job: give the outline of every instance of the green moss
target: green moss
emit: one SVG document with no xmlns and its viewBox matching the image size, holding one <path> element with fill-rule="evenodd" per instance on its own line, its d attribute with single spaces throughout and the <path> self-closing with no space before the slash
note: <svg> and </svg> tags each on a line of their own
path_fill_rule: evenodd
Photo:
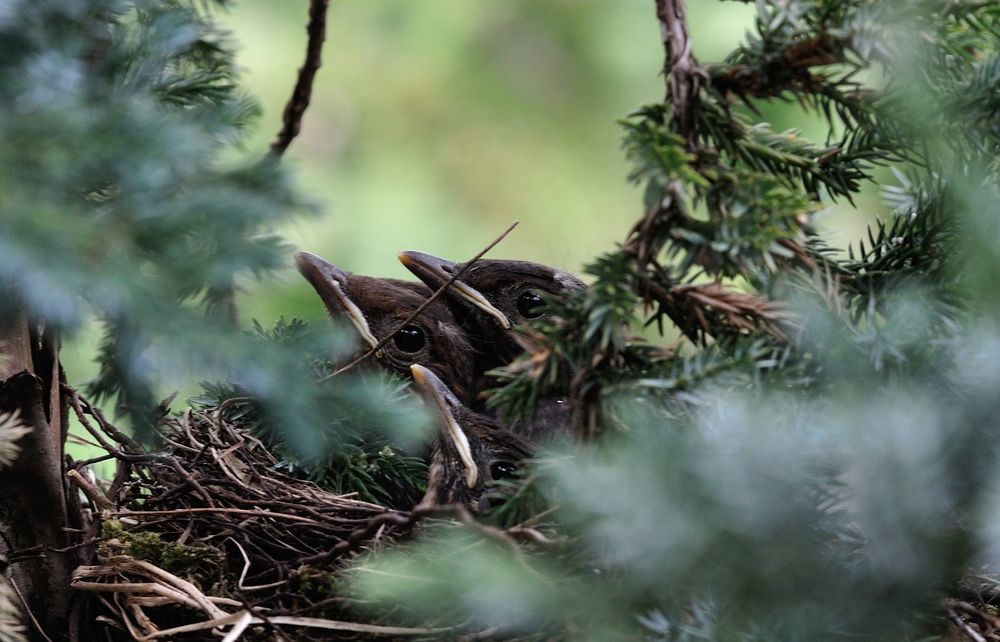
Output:
<svg viewBox="0 0 1000 642">
<path fill-rule="evenodd" d="M 308 565 L 301 565 L 296 569 L 296 573 L 299 579 L 298 592 L 302 594 L 314 593 L 326 597 L 332 596 L 340 594 L 338 590 L 340 587 L 335 573 L 318 569 Z"/>
<path fill-rule="evenodd" d="M 112 519 L 103 523 L 102 532 L 103 538 L 116 540 L 122 547 L 122 552 L 131 557 L 149 562 L 168 572 L 195 582 L 204 587 L 212 585 L 218 581 L 219 570 L 223 568 L 226 560 L 224 552 L 207 546 L 194 544 L 186 545 L 164 541 L 159 533 L 147 531 L 131 532 L 125 529 L 120 521 Z M 104 554 L 113 554 L 104 543 Z"/>
</svg>

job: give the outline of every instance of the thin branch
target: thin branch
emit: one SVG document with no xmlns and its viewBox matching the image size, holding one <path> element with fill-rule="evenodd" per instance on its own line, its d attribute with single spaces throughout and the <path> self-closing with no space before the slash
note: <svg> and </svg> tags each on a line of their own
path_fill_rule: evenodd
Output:
<svg viewBox="0 0 1000 642">
<path fill-rule="evenodd" d="M 112 511 L 110 515 L 121 516 L 160 516 L 194 514 L 202 513 L 211 514 L 231 514 L 268 519 L 285 520 L 306 523 L 317 526 L 322 526 L 322 522 L 302 516 L 268 511 L 219 507 L 191 507 L 159 511 L 146 511 L 126 510 Z"/>
<path fill-rule="evenodd" d="M 22 593 L 13 578 L 7 578 L 7 580 L 20 601 L 24 611 L 29 617 L 29 618 L 40 635 L 47 642 L 54 642 L 46 633 L 42 626 L 31 610 L 30 606 Z"/>
<path fill-rule="evenodd" d="M 946 600 L 945 603 L 951 610 L 964 612 L 973 616 L 994 629 L 1000 629 L 1000 617 L 978 608 L 968 602 L 960 600 Z"/>
<path fill-rule="evenodd" d="M 987 642 L 987 640 L 967 623 L 952 609 L 948 609 L 947 613 L 949 618 L 968 638 L 974 642 Z"/>
<path fill-rule="evenodd" d="M 308 39 L 305 61 L 299 70 L 297 81 L 283 113 L 283 126 L 271 145 L 271 151 L 276 157 L 280 157 L 300 131 L 302 118 L 310 102 L 313 82 L 316 74 L 321 65 L 321 55 L 325 34 L 326 17 L 329 0 L 310 0 L 309 21 L 306 28 Z"/>
<path fill-rule="evenodd" d="M 497 237 L 471 259 L 465 263 L 441 286 L 425 301 L 405 319 L 398 324 L 394 329 L 366 352 L 349 363 L 323 378 L 319 381 L 326 381 L 350 369 L 376 353 L 401 330 L 409 324 L 436 300 L 478 260 L 500 242 L 518 225 L 520 221 L 514 221 Z"/>
<path fill-rule="evenodd" d="M 448 627 L 410 627 L 388 626 L 333 620 L 321 618 L 295 617 L 289 616 L 276 616 L 268 619 L 273 624 L 298 626 L 300 627 L 363 633 L 376 636 L 416 636 L 439 635 L 455 630 Z M 258 618 L 254 618 L 253 622 L 263 622 Z"/>
<path fill-rule="evenodd" d="M 693 147 L 696 136 L 696 128 L 700 86 L 705 74 L 693 57 L 687 24 L 685 4 L 685 0 L 656 0 L 656 14 L 660 24 L 661 36 L 665 52 L 664 71 L 666 86 L 666 102 L 671 105 L 678 133 L 686 139 L 689 147 Z"/>
<path fill-rule="evenodd" d="M 656 15 L 660 25 L 661 38 L 665 53 L 663 72 L 665 77 L 666 89 L 665 103 L 669 106 L 670 120 L 666 123 L 684 139 L 685 147 L 692 152 L 697 146 L 697 125 L 700 102 L 699 93 L 701 85 L 706 76 L 704 71 L 693 57 L 687 25 L 684 0 L 655 0 Z M 664 187 L 663 194 L 658 203 L 648 208 L 645 214 L 631 229 L 623 249 L 635 257 L 640 268 L 646 266 L 658 252 L 663 243 L 655 241 L 660 235 L 655 231 L 671 224 L 672 220 L 684 218 L 685 189 L 681 181 L 675 177 Z"/>
<path fill-rule="evenodd" d="M 140 452 L 141 450 L 136 442 L 108 422 L 98 408 L 94 407 L 90 402 L 82 398 L 72 386 L 62 383 L 61 388 L 67 394 L 67 398 L 80 423 L 99 443 L 102 448 L 119 458 L 123 453 L 108 442 L 101 433 L 97 431 L 86 417 L 89 413 L 100 425 L 102 430 L 116 442 L 120 445 L 129 447 L 133 452 Z"/>
<path fill-rule="evenodd" d="M 98 511 L 111 510 L 115 509 L 114 504 L 93 484 L 75 469 L 71 469 L 66 472 L 66 477 L 82 491 L 91 501 Z"/>
</svg>

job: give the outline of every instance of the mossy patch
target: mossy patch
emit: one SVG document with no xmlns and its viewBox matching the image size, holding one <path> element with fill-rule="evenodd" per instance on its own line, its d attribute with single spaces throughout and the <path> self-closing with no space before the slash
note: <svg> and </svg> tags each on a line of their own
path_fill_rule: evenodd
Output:
<svg viewBox="0 0 1000 642">
<path fill-rule="evenodd" d="M 222 550 L 199 544 L 182 544 L 164 541 L 158 533 L 149 531 L 133 532 L 126 531 L 120 520 L 110 519 L 104 521 L 102 528 L 102 536 L 107 539 L 101 546 L 101 553 L 108 556 L 123 553 L 133 558 L 149 562 L 168 572 L 198 584 L 202 587 L 208 587 L 218 582 L 226 561 L 226 556 Z"/>
</svg>

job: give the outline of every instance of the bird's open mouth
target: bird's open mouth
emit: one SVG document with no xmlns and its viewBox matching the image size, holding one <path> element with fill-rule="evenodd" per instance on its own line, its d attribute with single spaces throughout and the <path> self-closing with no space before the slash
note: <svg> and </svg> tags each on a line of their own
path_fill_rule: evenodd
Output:
<svg viewBox="0 0 1000 642">
<path fill-rule="evenodd" d="M 405 251 L 398 255 L 399 260 L 416 276 L 433 289 L 437 289 L 451 278 L 457 268 L 456 263 L 431 255 L 416 251 Z M 511 329 L 511 323 L 507 316 L 492 304 L 483 294 L 460 279 L 456 279 L 451 285 L 455 292 L 461 297 L 493 318 L 505 329 Z"/>
</svg>

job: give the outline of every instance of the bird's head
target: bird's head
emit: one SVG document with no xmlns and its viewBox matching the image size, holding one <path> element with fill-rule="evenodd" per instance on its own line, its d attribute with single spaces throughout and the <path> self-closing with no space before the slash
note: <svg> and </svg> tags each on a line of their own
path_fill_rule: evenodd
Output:
<svg viewBox="0 0 1000 642">
<path fill-rule="evenodd" d="M 299 252 L 294 256 L 300 272 L 317 292 L 331 316 L 348 320 L 362 338 L 361 351 L 368 351 L 391 333 L 431 296 L 432 292 L 423 284 L 391 279 L 374 278 L 348 272 L 311 253 Z M 439 301 L 434 301 L 416 317 L 395 334 L 375 355 L 381 366 L 404 376 L 411 376 L 410 365 L 417 363 L 424 364 L 442 378 L 464 399 L 471 393 L 470 384 L 473 378 L 472 349 L 465 332 L 453 319 L 446 305 Z"/>
<path fill-rule="evenodd" d="M 583 282 L 566 272 L 540 264 L 525 261 L 481 259 L 469 266 L 451 286 L 448 293 L 451 300 L 458 302 L 495 326 L 497 332 L 503 332 L 530 319 L 541 316 L 542 294 L 558 296 L 584 288 Z M 432 289 L 439 288 L 464 266 L 429 254 L 413 251 L 399 253 L 399 259 L 411 272 Z"/>
<path fill-rule="evenodd" d="M 531 456 L 531 445 L 524 438 L 501 427 L 495 420 L 471 410 L 461 403 L 444 382 L 427 368 L 415 363 L 411 368 L 413 380 L 438 419 L 439 431 L 432 454 L 426 494 L 421 504 L 428 505 L 464 504 L 476 512 L 485 508 L 483 494 L 497 482 L 516 476 L 524 460 Z"/>
</svg>

